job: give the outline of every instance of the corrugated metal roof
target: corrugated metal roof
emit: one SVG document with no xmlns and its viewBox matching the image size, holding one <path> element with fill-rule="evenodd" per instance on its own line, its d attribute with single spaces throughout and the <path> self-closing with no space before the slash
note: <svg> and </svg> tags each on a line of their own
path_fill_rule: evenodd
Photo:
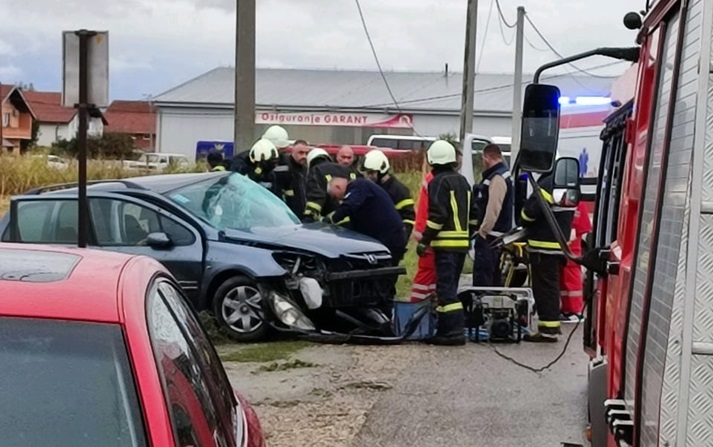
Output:
<svg viewBox="0 0 713 447">
<path fill-rule="evenodd" d="M 256 69 L 256 103 L 261 108 L 287 109 L 292 108 L 372 109 L 396 109 L 379 72 L 370 71 L 284 69 Z M 443 72 L 386 72 L 385 75 L 402 111 L 437 111 L 444 112 L 459 111 L 461 107 L 462 73 L 450 73 L 447 78 Z M 151 100 L 159 107 L 190 103 L 197 106 L 231 106 L 234 98 L 234 69 L 230 67 L 219 67 L 157 96 Z M 476 79 L 475 112 L 509 113 L 512 109 L 512 94 L 513 74 L 477 74 Z M 608 78 L 568 75 L 557 75 L 550 77 L 544 76 L 541 81 L 557 85 L 565 96 L 607 96 L 615 77 Z M 525 75 L 526 85 L 532 79 L 532 75 Z"/>
</svg>

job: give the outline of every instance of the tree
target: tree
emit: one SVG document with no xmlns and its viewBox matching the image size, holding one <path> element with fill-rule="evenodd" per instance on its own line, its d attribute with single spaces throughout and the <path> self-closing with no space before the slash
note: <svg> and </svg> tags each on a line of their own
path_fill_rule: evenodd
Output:
<svg viewBox="0 0 713 447">
<path fill-rule="evenodd" d="M 31 82 L 28 84 L 21 82 L 16 85 L 16 86 L 19 90 L 24 91 L 35 91 L 35 88 L 32 82 Z"/>
</svg>

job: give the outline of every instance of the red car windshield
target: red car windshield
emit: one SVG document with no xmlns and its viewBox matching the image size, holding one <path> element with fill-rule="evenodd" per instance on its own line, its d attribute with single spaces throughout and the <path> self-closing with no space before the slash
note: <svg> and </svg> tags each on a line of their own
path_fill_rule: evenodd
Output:
<svg viewBox="0 0 713 447">
<path fill-rule="evenodd" d="M 121 329 L 115 325 L 19 318 L 0 318 L 0 440 L 0 444 L 16 447 L 50 445 L 81 447 L 147 446 L 141 412 Z"/>
</svg>

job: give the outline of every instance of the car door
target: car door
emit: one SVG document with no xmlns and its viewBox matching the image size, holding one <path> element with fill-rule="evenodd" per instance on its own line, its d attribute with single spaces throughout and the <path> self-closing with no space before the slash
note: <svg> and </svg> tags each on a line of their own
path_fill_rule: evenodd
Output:
<svg viewBox="0 0 713 447">
<path fill-rule="evenodd" d="M 147 315 L 149 332 L 173 425 L 176 431 L 186 442 L 179 441 L 179 445 L 194 445 L 243 446 L 245 442 L 244 423 L 241 409 L 218 356 L 199 323 L 196 315 L 186 303 L 180 292 L 169 280 L 158 277 L 148 292 Z M 209 432 L 213 442 L 192 442 L 202 436 Z"/>
<path fill-rule="evenodd" d="M 193 314 L 184 303 L 179 291 L 166 278 L 158 277 L 148 291 L 146 309 L 149 336 L 177 447 L 201 446 L 210 447 L 236 447 L 240 431 L 236 430 L 237 417 L 235 400 L 231 395 L 232 388 L 220 389 L 213 370 L 214 366 L 206 363 L 205 346 L 198 345 L 191 330 Z"/>
<path fill-rule="evenodd" d="M 98 247 L 109 250 L 132 254 L 146 255 L 159 261 L 169 269 L 191 300 L 198 300 L 203 272 L 203 245 L 200 233 L 193 227 L 178 217 L 160 207 L 136 198 L 114 194 L 100 196 L 93 196 L 90 200 L 90 210 L 92 226 Z"/>
</svg>

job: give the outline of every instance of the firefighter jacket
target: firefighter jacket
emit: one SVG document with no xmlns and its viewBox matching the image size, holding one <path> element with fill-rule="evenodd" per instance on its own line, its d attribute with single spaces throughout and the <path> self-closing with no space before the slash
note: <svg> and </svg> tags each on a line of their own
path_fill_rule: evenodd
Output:
<svg viewBox="0 0 713 447">
<path fill-rule="evenodd" d="M 415 221 L 415 212 L 414 207 L 415 203 L 408 188 L 393 175 L 389 175 L 388 179 L 380 184 L 390 197 L 394 204 L 396 211 L 400 214 L 408 240 L 412 232 Z"/>
<path fill-rule="evenodd" d="M 407 239 L 401 217 L 395 208 L 390 197 L 380 186 L 369 180 L 361 178 L 352 181 L 348 184 L 345 197 L 336 209 L 332 216 L 333 222 L 340 222 L 349 217 L 351 229 L 362 234 L 372 237 L 385 245 L 396 258 L 400 258 L 404 251 L 407 243 Z"/>
<path fill-rule="evenodd" d="M 417 240 L 421 239 L 425 230 L 428 216 L 428 185 L 433 178 L 433 173 L 429 171 L 426 175 L 419 191 L 416 214 L 414 229 L 414 236 Z"/>
<path fill-rule="evenodd" d="M 464 177 L 450 168 L 434 169 L 434 177 L 428 185 L 428 191 L 429 201 L 427 222 L 421 243 L 431 246 L 433 250 L 441 250 L 467 252 L 470 247 L 470 240 L 477 230 L 477 219 L 478 211 L 470 186 Z"/>
<path fill-rule="evenodd" d="M 480 234 L 495 237 L 499 237 L 511 230 L 513 223 L 513 185 L 510 173 L 506 165 L 501 162 L 484 171 L 482 175 L 483 179 L 481 183 L 473 188 L 479 213 L 477 219 L 480 225 Z M 491 194 L 491 184 L 494 183 L 498 186 L 498 196 Z"/>
<path fill-rule="evenodd" d="M 281 156 L 279 165 L 275 169 L 275 175 L 279 192 L 283 200 L 296 215 L 300 216 L 304 213 L 306 201 L 306 184 L 307 170 L 306 166 L 297 163 L 289 153 L 286 153 Z"/>
<path fill-rule="evenodd" d="M 246 176 L 257 183 L 269 190 L 279 197 L 281 196 L 278 190 L 275 175 L 274 169 L 267 169 L 251 162 L 248 157 L 248 153 L 244 153 L 233 158 L 232 166 L 231 167 L 233 171 Z"/>
<path fill-rule="evenodd" d="M 550 227 L 538 202 L 534 191 L 524 204 L 521 214 L 523 225 L 528 231 L 528 250 L 532 252 L 538 252 L 548 254 L 564 254 L 560 245 L 553 231 Z M 556 205 L 552 195 L 553 187 L 552 174 L 547 174 L 538 180 L 542 196 L 549 205 L 554 214 L 555 219 L 566 239 L 568 239 L 572 228 L 572 224 L 574 213 L 574 208 L 562 207 Z"/>
<path fill-rule="evenodd" d="M 308 221 L 315 221 L 329 214 L 335 210 L 338 203 L 327 194 L 327 186 L 331 179 L 337 177 L 352 180 L 356 179 L 356 175 L 347 167 L 331 162 L 326 161 L 312 167 L 309 171 L 307 178 L 306 189 L 306 203 L 303 212 L 303 220 Z"/>
</svg>

